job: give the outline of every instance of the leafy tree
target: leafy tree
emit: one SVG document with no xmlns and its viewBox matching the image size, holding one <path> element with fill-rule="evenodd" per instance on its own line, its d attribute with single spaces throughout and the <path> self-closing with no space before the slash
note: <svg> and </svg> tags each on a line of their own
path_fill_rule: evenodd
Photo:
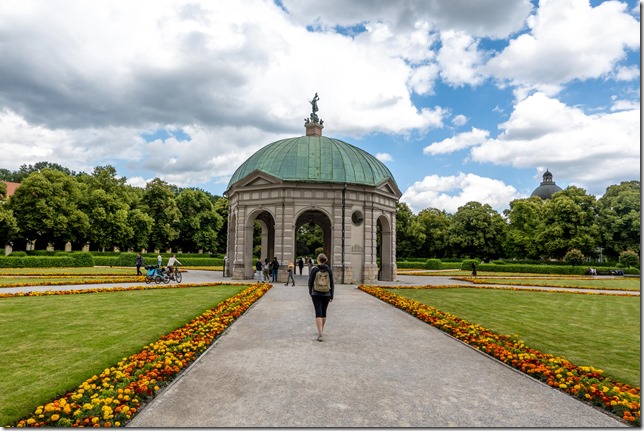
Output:
<svg viewBox="0 0 644 431">
<path fill-rule="evenodd" d="M 450 223 L 450 216 L 445 211 L 434 208 L 430 208 L 421 210 L 412 223 L 412 232 L 416 232 L 417 241 L 419 245 L 420 251 L 414 256 L 419 257 L 432 257 L 439 258 L 448 256 L 448 251 L 447 234 Z"/>
<path fill-rule="evenodd" d="M 5 182 L 0 181 L 0 201 L 5 201 L 7 197 L 7 186 Z"/>
<path fill-rule="evenodd" d="M 564 261 L 572 265 L 572 266 L 581 265 L 583 262 L 585 257 L 584 255 L 580 250 L 576 249 L 571 249 L 566 253 L 564 257 Z"/>
<path fill-rule="evenodd" d="M 149 236 L 148 249 L 152 250 L 157 249 L 162 249 L 170 247 L 173 241 L 179 237 L 179 225 L 181 216 L 181 212 L 177 206 L 174 193 L 167 183 L 156 177 L 155 179 L 147 183 L 142 201 L 146 208 L 146 212 L 154 221 Z"/>
<path fill-rule="evenodd" d="M 222 226 L 224 221 L 221 215 L 216 211 L 215 206 L 209 196 L 204 191 L 193 189 L 185 189 L 180 192 L 176 198 L 176 202 L 181 214 L 179 225 L 180 234 L 174 244 L 180 249 L 185 250 L 196 251 L 202 249 L 209 251 L 215 251 L 217 242 L 217 235 Z"/>
<path fill-rule="evenodd" d="M 623 265 L 630 267 L 639 267 L 640 262 L 639 257 L 637 253 L 631 250 L 625 250 L 620 254 L 619 258 L 619 262 Z"/>
<path fill-rule="evenodd" d="M 88 241 L 102 249 L 110 248 L 116 245 L 121 245 L 127 242 L 133 235 L 133 229 L 128 220 L 130 209 L 129 205 L 122 198 L 126 178 L 117 178 L 115 168 L 111 166 L 95 167 L 91 176 L 85 174 L 79 175 L 79 180 L 85 187 L 81 207 L 88 216 L 92 228 L 88 235 Z"/>
<path fill-rule="evenodd" d="M 508 221 L 508 227 L 505 240 L 504 247 L 507 256 L 516 258 L 527 259 L 538 259 L 542 254 L 535 239 L 541 227 L 541 222 L 543 210 L 543 200 L 538 197 L 532 197 L 527 199 L 518 199 L 510 202 L 510 209 L 505 211 L 504 214 Z"/>
<path fill-rule="evenodd" d="M 304 224 L 299 228 L 297 235 L 297 254 L 300 256 L 310 256 L 315 258 L 315 253 L 316 249 L 323 247 L 323 233 L 321 228 L 316 224 L 311 225 L 309 224 Z M 260 232 L 260 242 L 261 240 L 261 229 Z"/>
<path fill-rule="evenodd" d="M 15 182 L 13 172 L 9 170 L 4 168 L 0 168 L 0 181 L 4 181 Z"/>
<path fill-rule="evenodd" d="M 608 187 L 604 195 L 597 201 L 598 213 L 597 220 L 601 237 L 600 244 L 603 248 L 605 255 L 612 259 L 616 259 L 622 251 L 629 249 L 639 253 L 641 236 L 640 231 L 641 222 L 640 199 L 640 181 L 629 181 Z"/>
<path fill-rule="evenodd" d="M 409 206 L 405 203 L 400 202 L 397 204 L 396 217 L 396 252 L 398 257 L 413 257 L 418 249 L 417 240 L 413 232 L 420 226 L 416 225 L 412 227 L 412 223 L 415 217 Z"/>
<path fill-rule="evenodd" d="M 86 240 L 86 236 L 89 229 L 89 218 L 78 207 L 81 196 L 80 188 L 76 179 L 60 171 L 46 168 L 39 172 L 34 172 L 25 179 L 7 204 L 19 222 L 20 235 L 27 240 L 32 241 L 40 240 L 46 243 L 59 241 L 64 242 L 82 242 Z"/>
<path fill-rule="evenodd" d="M 21 182 L 30 175 L 35 172 L 40 172 L 45 169 L 49 169 L 58 171 L 63 173 L 69 176 L 74 176 L 77 174 L 75 172 L 67 168 L 60 165 L 60 164 L 43 161 L 35 163 L 34 165 L 28 164 L 30 165 L 23 164 L 18 171 L 14 172 L 12 181 Z"/>
<path fill-rule="evenodd" d="M 221 253 L 225 253 L 227 245 L 228 223 L 228 214 L 229 202 L 227 198 L 223 197 L 213 196 L 214 204 L 214 208 L 217 213 L 222 217 L 223 223 L 217 234 L 216 245 L 216 252 Z"/>
<path fill-rule="evenodd" d="M 585 190 L 571 185 L 566 189 L 555 193 L 552 198 L 544 202 L 543 215 L 539 229 L 535 239 L 542 251 L 547 257 L 561 259 L 569 249 L 578 249 L 585 255 L 596 255 L 595 249 L 599 232 L 596 222 L 596 202 L 594 196 L 586 194 Z"/>
<path fill-rule="evenodd" d="M 12 244 L 17 237 L 19 232 L 18 224 L 12 210 L 11 210 L 5 205 L 0 204 L 0 246 L 4 245 L 8 245 Z"/>
<path fill-rule="evenodd" d="M 477 202 L 469 202 L 465 205 L 460 207 L 451 219 L 451 223 L 448 232 L 448 241 L 457 256 L 473 258 L 495 259 L 503 255 L 503 243 L 507 226 L 502 217 L 488 204 L 483 205 Z"/>
</svg>

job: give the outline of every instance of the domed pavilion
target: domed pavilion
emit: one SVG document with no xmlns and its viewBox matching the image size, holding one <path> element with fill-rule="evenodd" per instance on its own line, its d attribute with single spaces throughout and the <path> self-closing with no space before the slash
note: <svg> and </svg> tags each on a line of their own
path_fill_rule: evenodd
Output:
<svg viewBox="0 0 644 431">
<path fill-rule="evenodd" d="M 298 231 L 304 224 L 320 226 L 323 234 L 323 251 L 328 256 L 336 284 L 351 284 L 381 280 L 394 280 L 396 273 L 395 257 L 396 253 L 396 205 L 402 194 L 388 168 L 372 155 L 359 148 L 340 140 L 322 136 L 323 122 L 317 115 L 317 93 L 311 103 L 313 112 L 305 121 L 306 136 L 282 139 L 264 146 L 243 163 L 232 176 L 225 193 L 229 200 L 228 232 L 226 276 L 236 279 L 252 279 L 254 274 L 253 238 L 254 226 L 257 221 L 262 229 L 261 259 L 277 257 L 280 264 L 277 282 L 284 282 L 287 276 L 286 265 L 298 258 L 296 248 Z"/>
<path fill-rule="evenodd" d="M 537 188 L 532 192 L 531 197 L 537 196 L 544 200 L 552 198 L 552 195 L 557 192 L 562 190 L 562 188 L 556 185 L 556 184 L 553 180 L 553 175 L 547 169 L 543 175 L 543 180 Z"/>
</svg>

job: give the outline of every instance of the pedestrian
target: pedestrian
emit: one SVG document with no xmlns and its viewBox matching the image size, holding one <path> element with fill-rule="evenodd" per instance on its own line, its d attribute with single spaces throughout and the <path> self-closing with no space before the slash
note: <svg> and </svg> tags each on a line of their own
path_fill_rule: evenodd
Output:
<svg viewBox="0 0 644 431">
<path fill-rule="evenodd" d="M 472 263 L 472 276 L 477 276 L 477 267 L 476 263 Z"/>
<path fill-rule="evenodd" d="M 157 266 L 160 267 L 161 267 L 162 261 L 162 257 L 160 253 L 157 257 Z"/>
<path fill-rule="evenodd" d="M 279 263 L 276 257 L 274 257 L 274 258 L 271 265 L 272 277 L 272 282 L 277 282 L 278 276 Z"/>
<path fill-rule="evenodd" d="M 316 325 L 318 332 L 318 336 L 317 341 L 323 341 L 323 332 L 326 320 L 326 313 L 329 303 L 332 302 L 334 294 L 334 282 L 331 268 L 327 264 L 327 257 L 322 253 L 317 256 L 318 265 L 312 269 L 309 275 L 308 286 L 310 295 L 315 309 Z"/>
<path fill-rule="evenodd" d="M 309 274 L 310 276 L 312 268 L 313 264 L 313 259 L 306 256 L 308 266 Z"/>
<path fill-rule="evenodd" d="M 264 281 L 269 281 L 270 277 L 270 267 L 269 263 L 268 258 L 265 258 L 264 261 L 263 269 Z"/>
<path fill-rule="evenodd" d="M 303 257 L 299 257 L 298 260 L 299 274 L 302 275 L 302 272 L 304 264 L 304 259 Z"/>
<path fill-rule="evenodd" d="M 263 266 L 261 261 L 262 260 L 258 259 L 255 265 L 256 275 L 258 281 L 261 281 L 262 279 Z"/>
<path fill-rule="evenodd" d="M 292 261 L 289 261 L 287 268 L 288 268 L 287 271 L 288 273 L 287 280 L 285 284 L 287 286 L 289 282 L 289 280 L 292 281 L 292 285 L 294 286 L 295 284 L 294 277 L 293 275 L 295 267 Z"/>
<path fill-rule="evenodd" d="M 136 265 L 137 273 L 138 276 L 142 276 L 143 275 L 140 269 L 143 264 L 143 259 L 141 254 L 139 252 L 137 255 Z"/>
</svg>

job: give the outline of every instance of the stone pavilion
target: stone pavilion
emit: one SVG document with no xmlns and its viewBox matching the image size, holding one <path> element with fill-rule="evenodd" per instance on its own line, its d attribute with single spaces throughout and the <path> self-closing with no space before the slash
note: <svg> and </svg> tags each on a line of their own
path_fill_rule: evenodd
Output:
<svg viewBox="0 0 644 431">
<path fill-rule="evenodd" d="M 234 279 L 252 279 L 254 275 L 253 234 L 256 221 L 261 227 L 261 259 L 276 257 L 281 264 L 277 282 L 285 282 L 287 275 L 286 264 L 297 259 L 296 242 L 298 230 L 305 224 L 318 225 L 323 233 L 323 249 L 333 270 L 335 282 L 342 284 L 367 283 L 378 279 L 392 281 L 396 275 L 396 206 L 402 194 L 388 168 L 374 156 L 361 149 L 340 140 L 322 136 L 324 123 L 317 115 L 319 99 L 317 93 L 311 102 L 312 110 L 309 118 L 305 119 L 305 135 L 280 140 L 271 143 L 258 150 L 237 169 L 231 178 L 225 194 L 229 200 L 228 235 L 225 275 Z"/>
</svg>

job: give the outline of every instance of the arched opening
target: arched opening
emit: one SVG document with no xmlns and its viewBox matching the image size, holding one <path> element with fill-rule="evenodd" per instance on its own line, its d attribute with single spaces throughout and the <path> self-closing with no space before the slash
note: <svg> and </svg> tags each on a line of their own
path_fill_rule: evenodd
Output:
<svg viewBox="0 0 644 431">
<path fill-rule="evenodd" d="M 320 250 L 329 257 L 330 261 L 332 258 L 332 237 L 331 222 L 329 217 L 325 212 L 318 210 L 306 210 L 297 217 L 295 225 L 295 235 L 296 239 L 295 244 L 294 256 L 308 256 L 315 259 Z"/>
<path fill-rule="evenodd" d="M 395 276 L 393 254 L 393 238 L 390 220 L 384 215 L 380 215 L 377 220 L 377 257 L 379 264 L 379 272 L 378 279 L 385 281 L 393 281 Z"/>
<path fill-rule="evenodd" d="M 255 269 L 255 263 L 258 256 L 262 262 L 267 258 L 270 262 L 275 255 L 275 222 L 273 216 L 269 211 L 261 210 L 250 214 L 245 225 L 244 234 L 244 262 L 250 263 L 244 266 L 244 278 L 253 278 Z M 259 238 L 256 238 L 256 229 L 260 230 Z"/>
</svg>

